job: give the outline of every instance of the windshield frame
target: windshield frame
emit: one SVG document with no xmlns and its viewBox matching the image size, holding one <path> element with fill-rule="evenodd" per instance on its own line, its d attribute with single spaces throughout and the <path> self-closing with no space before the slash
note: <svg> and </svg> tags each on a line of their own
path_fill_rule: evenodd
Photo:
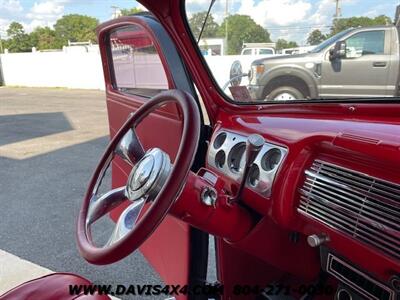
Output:
<svg viewBox="0 0 400 300">
<path fill-rule="evenodd" d="M 353 98 L 320 98 L 300 99 L 288 101 L 278 101 L 274 100 L 264 101 L 259 101 L 255 100 L 247 102 L 237 101 L 233 99 L 223 91 L 222 87 L 218 83 L 214 76 L 213 72 L 210 68 L 198 44 L 196 38 L 193 34 L 190 26 L 186 6 L 187 0 L 180 0 L 180 11 L 183 23 L 186 29 L 186 31 L 194 49 L 197 54 L 202 65 L 214 87 L 217 92 L 227 104 L 239 107 L 258 107 L 258 111 L 261 107 L 266 108 L 272 105 L 277 107 L 283 106 L 288 107 L 296 105 L 304 105 L 311 104 L 309 105 L 353 104 L 381 104 L 385 103 L 390 104 L 400 104 L 400 96 L 387 97 L 383 96 L 381 97 L 359 98 L 361 97 Z M 341 35 L 340 39 L 356 28 L 350 28 L 331 37 L 336 37 L 338 34 L 346 32 L 346 34 Z"/>
</svg>

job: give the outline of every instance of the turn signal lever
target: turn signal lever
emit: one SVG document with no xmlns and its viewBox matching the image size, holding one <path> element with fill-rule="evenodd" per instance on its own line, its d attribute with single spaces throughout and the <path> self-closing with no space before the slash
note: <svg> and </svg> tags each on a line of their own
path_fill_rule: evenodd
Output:
<svg viewBox="0 0 400 300">
<path fill-rule="evenodd" d="M 245 158 L 245 164 L 243 172 L 242 180 L 240 184 L 239 188 L 235 196 L 229 199 L 229 203 L 232 204 L 238 202 L 241 196 L 243 189 L 245 186 L 250 169 L 256 158 L 258 154 L 262 148 L 265 142 L 264 138 L 258 134 L 252 134 L 247 138 L 246 145 L 245 154 L 244 152 Z"/>
</svg>

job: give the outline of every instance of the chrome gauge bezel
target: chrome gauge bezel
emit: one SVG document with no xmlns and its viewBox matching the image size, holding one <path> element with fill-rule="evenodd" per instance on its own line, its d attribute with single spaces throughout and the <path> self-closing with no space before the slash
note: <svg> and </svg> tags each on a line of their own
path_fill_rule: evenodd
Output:
<svg viewBox="0 0 400 300">
<path fill-rule="evenodd" d="M 232 153 L 240 144 L 246 143 L 247 137 L 242 135 L 225 130 L 220 130 L 214 134 L 210 143 L 207 158 L 208 165 L 214 170 L 220 173 L 239 183 L 242 179 L 245 161 L 243 153 L 240 158 L 240 164 L 239 171 L 231 168 L 229 159 L 233 157 Z M 285 158 L 287 154 L 287 149 L 283 147 L 270 143 L 266 142 L 257 156 L 253 165 L 253 169 L 257 168 L 255 172 L 250 172 L 249 176 L 246 181 L 246 187 L 264 196 L 268 197 L 271 195 L 272 187 L 276 174 Z M 262 161 L 269 151 L 278 151 L 281 155 L 279 161 L 272 170 L 267 170 L 263 167 L 264 163 Z M 258 181 L 251 177 L 252 174 L 259 174 Z M 239 157 L 234 157 L 236 160 Z"/>
</svg>

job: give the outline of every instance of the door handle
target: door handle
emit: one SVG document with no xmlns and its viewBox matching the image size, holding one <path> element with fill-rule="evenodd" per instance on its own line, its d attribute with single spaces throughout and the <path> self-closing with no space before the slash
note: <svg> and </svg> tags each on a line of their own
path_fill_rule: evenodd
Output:
<svg viewBox="0 0 400 300">
<path fill-rule="evenodd" d="M 386 67 L 387 63 L 385 62 L 373 62 L 373 67 Z"/>
</svg>

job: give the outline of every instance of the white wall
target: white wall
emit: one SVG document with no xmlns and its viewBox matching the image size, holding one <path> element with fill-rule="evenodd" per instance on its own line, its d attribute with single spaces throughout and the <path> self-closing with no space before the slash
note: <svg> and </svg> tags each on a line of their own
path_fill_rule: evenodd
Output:
<svg viewBox="0 0 400 300">
<path fill-rule="evenodd" d="M 0 55 L 5 85 L 14 86 L 47 87 L 60 87 L 90 89 L 104 89 L 104 79 L 101 62 L 100 54 L 96 51 L 87 52 L 75 51 L 61 51 L 59 52 L 10 53 Z M 216 80 L 221 87 L 229 80 L 229 74 L 232 63 L 236 60 L 241 60 L 243 72 L 248 72 L 252 61 L 261 57 L 253 56 L 245 56 L 233 55 L 231 56 L 205 56 L 206 60 L 212 71 Z M 243 78 L 242 84 L 246 85 L 248 83 L 247 78 Z"/>
<path fill-rule="evenodd" d="M 104 89 L 104 79 L 100 56 L 98 52 L 71 53 L 61 52 L 46 52 L 24 53 L 1 54 L 0 56 L 4 80 L 5 85 L 16 86 L 45 87 L 60 87 L 90 89 Z"/>
</svg>

